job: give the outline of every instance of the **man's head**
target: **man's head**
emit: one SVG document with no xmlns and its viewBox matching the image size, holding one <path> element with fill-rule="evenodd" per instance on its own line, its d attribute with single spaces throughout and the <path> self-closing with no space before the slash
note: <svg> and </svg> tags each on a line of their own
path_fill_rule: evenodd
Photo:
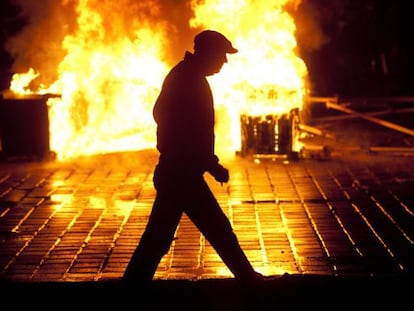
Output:
<svg viewBox="0 0 414 311">
<path fill-rule="evenodd" d="M 202 52 L 217 52 L 228 53 L 233 54 L 239 51 L 233 47 L 231 42 L 222 34 L 216 31 L 210 30 L 204 30 L 196 35 L 194 39 L 194 48 L 195 52 L 201 51 Z"/>
<path fill-rule="evenodd" d="M 222 68 L 223 64 L 227 62 L 227 53 L 232 54 L 239 52 L 234 48 L 231 42 L 222 34 L 218 32 L 211 30 L 204 30 L 196 35 L 194 39 L 194 54 L 198 60 L 199 59 L 202 64 L 203 69 L 205 75 L 211 75 L 219 72 Z"/>
</svg>

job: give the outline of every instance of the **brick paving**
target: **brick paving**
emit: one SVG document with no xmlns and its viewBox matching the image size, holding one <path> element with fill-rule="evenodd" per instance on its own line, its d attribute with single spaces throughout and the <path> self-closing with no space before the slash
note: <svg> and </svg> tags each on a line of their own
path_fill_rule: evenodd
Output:
<svg viewBox="0 0 414 311">
<path fill-rule="evenodd" d="M 257 270 L 268 276 L 297 275 L 350 276 L 370 276 L 403 275 L 412 273 L 414 266 L 414 165 L 410 156 L 360 154 L 338 156 L 324 160 L 306 158 L 291 162 L 282 157 L 262 158 L 237 158 L 227 161 L 231 176 L 229 183 L 222 186 L 206 176 L 223 209 L 230 219 L 243 248 Z M 0 277 L 4 280 L 33 281 L 92 281 L 120 279 L 144 229 L 155 194 L 152 183 L 152 170 L 156 160 L 155 151 L 143 151 L 88 157 L 68 162 L 0 163 Z M 177 231 L 175 241 L 159 266 L 155 278 L 159 280 L 198 280 L 231 278 L 231 274 L 212 248 L 184 214 Z"/>
</svg>

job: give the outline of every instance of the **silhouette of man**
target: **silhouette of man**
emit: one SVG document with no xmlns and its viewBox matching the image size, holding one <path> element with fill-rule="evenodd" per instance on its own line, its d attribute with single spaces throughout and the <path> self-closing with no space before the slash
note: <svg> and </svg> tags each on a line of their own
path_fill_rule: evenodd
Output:
<svg viewBox="0 0 414 311">
<path fill-rule="evenodd" d="M 229 171 L 220 164 L 214 150 L 214 110 L 212 93 L 206 77 L 219 72 L 227 59 L 227 53 L 236 53 L 237 51 L 226 37 L 217 31 L 205 30 L 196 35 L 194 39 L 194 54 L 186 51 L 184 58 L 169 73 L 164 80 L 161 91 L 154 105 L 153 115 L 157 125 L 157 148 L 160 154 L 158 163 L 155 167 L 153 181 L 157 193 L 146 228 L 124 274 L 124 280 L 147 282 L 151 281 L 162 258 L 169 250 L 182 214 L 186 214 L 210 243 L 236 278 L 242 282 L 261 281 L 262 275 L 255 271 L 240 246 L 229 221 L 203 177 L 204 173 L 208 172 L 221 184 L 229 181 Z"/>
</svg>

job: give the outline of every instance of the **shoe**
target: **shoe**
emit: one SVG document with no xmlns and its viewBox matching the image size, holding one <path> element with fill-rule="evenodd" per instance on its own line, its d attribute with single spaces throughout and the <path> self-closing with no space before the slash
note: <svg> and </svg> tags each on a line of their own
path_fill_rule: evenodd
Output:
<svg viewBox="0 0 414 311">
<path fill-rule="evenodd" d="M 255 271 L 255 272 L 246 276 L 241 277 L 237 278 L 241 285 L 246 286 L 256 286 L 262 284 L 262 283 L 264 280 L 264 276 L 260 273 Z"/>
</svg>

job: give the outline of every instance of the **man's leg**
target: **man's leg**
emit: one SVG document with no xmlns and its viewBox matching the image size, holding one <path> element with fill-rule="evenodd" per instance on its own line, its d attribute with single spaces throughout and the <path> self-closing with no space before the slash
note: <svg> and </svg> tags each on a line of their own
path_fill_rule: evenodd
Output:
<svg viewBox="0 0 414 311">
<path fill-rule="evenodd" d="M 157 194 L 146 228 L 141 238 L 138 246 L 134 252 L 124 274 L 123 279 L 129 281 L 150 282 L 153 278 L 159 263 L 164 255 L 167 253 L 174 237 L 175 231 L 181 217 L 182 211 L 174 206 L 167 196 Z"/>
<path fill-rule="evenodd" d="M 256 280 L 262 276 L 255 271 L 250 262 L 243 251 L 227 217 L 223 212 L 216 199 L 206 183 L 203 181 L 196 190 L 192 191 L 192 197 L 196 203 L 190 206 L 186 206 L 184 211 L 187 215 L 198 228 L 210 243 L 227 266 L 237 279 L 244 281 Z"/>
</svg>

